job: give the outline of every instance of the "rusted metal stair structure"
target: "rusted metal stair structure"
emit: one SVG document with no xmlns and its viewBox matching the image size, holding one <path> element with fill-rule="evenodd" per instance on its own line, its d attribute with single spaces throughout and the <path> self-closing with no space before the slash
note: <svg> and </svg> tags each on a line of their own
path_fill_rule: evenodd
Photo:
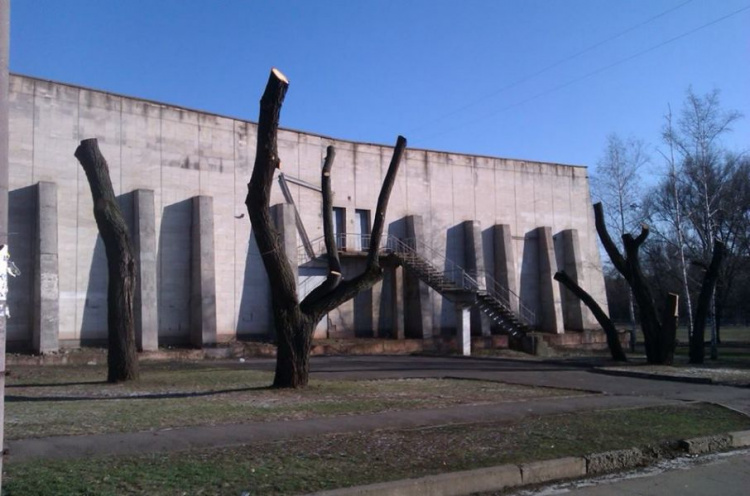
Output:
<svg viewBox="0 0 750 496">
<path fill-rule="evenodd" d="M 518 297 L 498 283 L 488 273 L 472 274 L 424 244 L 412 239 L 403 240 L 389 235 L 384 244 L 384 250 L 395 255 L 404 267 L 418 276 L 420 280 L 451 301 L 469 302 L 488 316 L 497 326 L 500 331 L 514 338 L 523 338 L 527 333 L 532 331 L 535 325 L 535 315 L 525 307 Z M 445 269 L 438 268 L 432 260 L 439 260 Z M 515 305 L 511 305 L 510 298 L 516 299 Z M 517 312 L 512 309 L 519 308 Z"/>
<path fill-rule="evenodd" d="M 461 302 L 477 308 L 489 317 L 501 332 L 508 335 L 515 340 L 522 340 L 528 332 L 533 331 L 536 324 L 535 314 L 526 307 L 519 297 L 500 284 L 488 273 L 472 274 L 427 245 L 415 239 L 401 239 L 392 235 L 384 235 L 380 245 L 380 252 L 395 256 L 405 269 L 415 274 L 424 283 L 452 302 Z M 370 242 L 369 235 L 353 234 L 337 234 L 337 246 L 356 246 L 358 250 L 367 251 Z M 323 237 L 312 241 L 317 247 L 318 256 L 326 254 Z M 307 262 L 312 258 L 299 247 L 299 264 Z M 346 240 L 353 237 L 357 239 Z"/>
</svg>

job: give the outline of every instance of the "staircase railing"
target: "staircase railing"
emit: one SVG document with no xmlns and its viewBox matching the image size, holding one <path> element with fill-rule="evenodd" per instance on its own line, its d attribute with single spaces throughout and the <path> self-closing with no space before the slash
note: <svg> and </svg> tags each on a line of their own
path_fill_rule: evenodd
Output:
<svg viewBox="0 0 750 496">
<path fill-rule="evenodd" d="M 484 278 L 486 287 L 482 288 L 478 281 L 478 274 L 469 272 L 451 260 L 447 258 L 440 252 L 418 239 L 412 238 L 401 239 L 393 235 L 383 234 L 379 248 L 380 253 L 394 253 L 407 264 L 411 262 L 416 265 L 423 262 L 438 273 L 441 278 L 458 289 L 479 292 L 486 292 L 512 312 L 524 323 L 531 326 L 536 326 L 536 314 L 528 308 L 517 294 L 502 285 L 488 272 L 480 273 Z M 336 233 L 336 245 L 341 250 L 357 253 L 369 251 L 371 236 L 367 234 Z M 319 256 L 325 255 L 326 251 L 324 236 L 310 241 Z M 298 251 L 298 260 L 300 264 L 306 263 L 310 258 L 305 247 L 301 246 Z M 311 278 L 302 283 L 306 291 Z M 306 294 L 299 289 L 297 294 Z"/>
<path fill-rule="evenodd" d="M 487 288 L 486 291 L 515 314 L 517 314 L 522 322 L 532 327 L 536 326 L 536 315 L 523 301 L 520 296 L 497 281 L 489 272 L 485 271 L 484 276 Z"/>
</svg>

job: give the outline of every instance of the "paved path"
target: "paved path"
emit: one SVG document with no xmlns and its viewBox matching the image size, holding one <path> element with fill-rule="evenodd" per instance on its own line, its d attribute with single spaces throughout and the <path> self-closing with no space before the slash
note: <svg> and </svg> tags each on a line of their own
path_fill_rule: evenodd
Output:
<svg viewBox="0 0 750 496">
<path fill-rule="evenodd" d="M 602 478 L 552 486 L 536 491 L 522 491 L 516 494 L 522 496 L 542 495 L 547 496 L 562 494 L 574 496 L 666 496 L 670 495 L 691 496 L 719 495 L 726 496 L 747 496 L 750 485 L 750 451 L 746 450 L 739 452 L 726 453 L 688 460 L 682 459 L 662 463 L 644 470 Z"/>
<path fill-rule="evenodd" d="M 134 433 L 57 437 L 8 441 L 9 462 L 39 458 L 82 457 L 96 455 L 159 452 L 206 447 L 232 446 L 257 442 L 329 433 L 396 428 L 409 428 L 444 424 L 512 420 L 531 414 L 540 415 L 590 410 L 650 406 L 685 401 L 705 401 L 721 404 L 750 414 L 750 389 L 614 376 L 599 374 L 586 364 L 524 360 L 393 356 L 368 356 L 364 357 L 319 357 L 312 360 L 313 377 L 321 379 L 367 379 L 421 377 L 457 377 L 469 379 L 495 380 L 517 384 L 575 389 L 603 394 L 562 398 L 549 398 L 489 405 L 465 405 L 441 409 L 419 410 L 339 417 L 319 418 L 297 421 L 260 422 L 235 425 L 206 426 Z M 251 369 L 273 370 L 274 360 L 254 359 L 244 362 Z"/>
</svg>

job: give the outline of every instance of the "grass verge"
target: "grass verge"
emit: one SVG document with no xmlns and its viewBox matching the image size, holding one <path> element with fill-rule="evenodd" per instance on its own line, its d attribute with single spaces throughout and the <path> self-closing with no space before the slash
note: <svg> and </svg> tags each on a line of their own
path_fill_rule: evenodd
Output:
<svg viewBox="0 0 750 496">
<path fill-rule="evenodd" d="M 372 413 L 396 410 L 439 408 L 465 404 L 497 403 L 553 396 L 575 396 L 583 393 L 561 389 L 519 386 L 487 381 L 436 379 L 404 379 L 369 381 L 312 381 L 310 386 L 302 390 L 276 390 L 267 388 L 273 378 L 271 373 L 251 370 L 237 361 L 215 362 L 155 362 L 142 364 L 142 379 L 138 383 L 110 385 L 101 380 L 107 375 L 103 366 L 15 366 L 6 389 L 6 438 L 11 439 L 50 436 L 145 431 L 167 428 L 274 420 L 295 420 L 313 417 Z"/>
<path fill-rule="evenodd" d="M 321 436 L 241 447 L 133 457 L 108 457 L 67 461 L 39 461 L 5 465 L 4 486 L 5 495 L 119 495 L 128 494 L 171 495 L 238 495 L 246 491 L 254 495 L 286 495 L 510 463 L 518 463 L 637 446 L 750 428 L 750 421 L 746 416 L 712 405 L 696 404 L 687 406 L 604 411 L 528 418 L 515 422 L 445 426 L 426 429 L 368 432 Z"/>
</svg>

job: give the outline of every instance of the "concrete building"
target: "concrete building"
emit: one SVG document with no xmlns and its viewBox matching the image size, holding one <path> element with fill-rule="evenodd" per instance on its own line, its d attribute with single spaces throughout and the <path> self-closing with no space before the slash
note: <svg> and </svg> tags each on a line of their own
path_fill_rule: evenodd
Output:
<svg viewBox="0 0 750 496">
<path fill-rule="evenodd" d="M 97 137 L 126 217 L 130 219 L 140 269 L 135 309 L 140 347 L 153 350 L 158 344 L 185 343 L 203 346 L 237 337 L 259 339 L 272 335 L 268 283 L 253 237 L 244 202 L 254 159 L 257 127 L 254 123 L 173 106 L 24 76 L 10 76 L 10 200 L 9 243 L 11 256 L 24 275 L 10 281 L 8 344 L 42 352 L 106 340 L 106 260 L 92 212 L 92 199 L 85 175 L 73 154 L 80 140 Z M 412 149 L 408 148 L 387 209 L 388 248 L 404 243 L 430 267 L 449 279 L 458 273 L 471 282 L 475 295 L 495 294 L 521 319 L 546 332 L 559 333 L 598 327 L 589 313 L 551 278 L 562 267 L 602 303 L 606 301 L 586 171 L 583 167 Z M 359 269 L 379 190 L 393 150 L 388 146 L 353 142 L 281 129 L 278 142 L 284 180 L 274 185 L 272 205 L 290 257 L 299 264 L 299 291 L 304 295 L 325 275 L 322 246 L 320 170 L 327 145 L 335 145 L 337 154 L 332 173 L 336 230 L 340 234 L 345 276 Z M 491 312 L 475 301 L 457 302 L 432 288 L 416 269 L 398 261 L 387 267 L 384 281 L 329 314 L 319 325 L 315 337 L 378 337 L 432 339 L 464 334 L 489 335 L 502 330 Z"/>
</svg>

